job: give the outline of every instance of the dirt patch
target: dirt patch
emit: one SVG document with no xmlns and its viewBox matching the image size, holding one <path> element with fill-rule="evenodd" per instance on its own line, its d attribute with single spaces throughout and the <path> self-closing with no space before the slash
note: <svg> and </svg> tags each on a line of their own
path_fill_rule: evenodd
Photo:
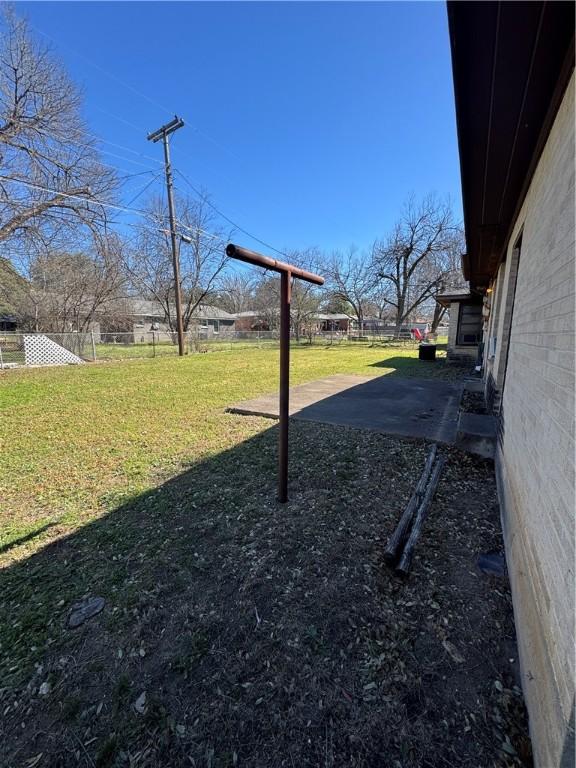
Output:
<svg viewBox="0 0 576 768">
<path fill-rule="evenodd" d="M 24 644 L 39 644 L 35 668 L 18 659 L 17 648 L 4 649 L 0 763 L 11 766 L 154 766 L 339 767 L 502 766 L 530 764 L 525 712 L 515 678 L 517 663 L 508 582 L 483 576 L 476 567 L 477 554 L 502 546 L 492 464 L 446 448 L 448 461 L 407 581 L 400 580 L 383 564 L 382 551 L 424 464 L 427 446 L 352 429 L 299 422 L 291 426 L 291 502 L 281 506 L 274 501 L 276 426 L 209 460 L 8 570 L 1 577 L 7 615 L 21 627 Z M 70 600 L 56 601 L 66 583 L 76 583 L 76 600 L 89 593 L 105 596 L 106 609 L 75 631 L 64 627 Z M 54 607 L 38 606 L 46 579 L 52 586 Z M 30 597 L 22 600 L 24 584 Z"/>
<path fill-rule="evenodd" d="M 463 394 L 460 406 L 463 412 L 484 415 L 488 413 L 485 402 L 484 395 L 482 392 L 473 392 L 465 390 Z"/>
</svg>

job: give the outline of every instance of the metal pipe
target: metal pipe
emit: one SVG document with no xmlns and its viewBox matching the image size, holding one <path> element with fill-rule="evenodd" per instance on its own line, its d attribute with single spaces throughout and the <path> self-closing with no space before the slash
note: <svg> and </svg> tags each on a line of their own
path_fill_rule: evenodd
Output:
<svg viewBox="0 0 576 768">
<path fill-rule="evenodd" d="M 306 271 L 292 265 L 279 261 L 230 243 L 226 248 L 226 254 L 230 257 L 246 263 L 262 267 L 280 273 L 281 277 L 280 334 L 280 383 L 279 406 L 278 497 L 279 502 L 284 503 L 288 500 L 288 449 L 289 427 L 289 377 L 291 284 L 292 278 L 298 278 L 317 285 L 324 285 L 324 277 Z"/>
<path fill-rule="evenodd" d="M 306 271 L 284 262 L 279 261 L 230 243 L 226 248 L 226 253 L 230 258 L 234 258 L 245 263 L 257 265 L 282 274 L 288 272 L 290 273 L 292 277 L 298 278 L 317 285 L 324 285 L 324 279 L 320 276 Z"/>
<path fill-rule="evenodd" d="M 278 498 L 279 502 L 284 503 L 288 500 L 288 444 L 289 422 L 289 367 L 290 345 L 290 313 L 291 291 L 291 272 L 282 270 L 281 275 L 280 337 L 280 367 L 279 424 L 280 432 L 279 437 Z"/>
</svg>

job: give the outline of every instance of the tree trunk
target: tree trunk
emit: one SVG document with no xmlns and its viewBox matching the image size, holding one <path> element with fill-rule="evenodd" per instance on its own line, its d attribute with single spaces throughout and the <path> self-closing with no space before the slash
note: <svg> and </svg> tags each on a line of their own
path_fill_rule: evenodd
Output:
<svg viewBox="0 0 576 768">
<path fill-rule="evenodd" d="M 446 308 L 442 306 L 436 301 L 433 318 L 431 326 L 431 333 L 435 334 L 440 323 L 444 317 L 446 312 Z"/>
<path fill-rule="evenodd" d="M 397 309 L 395 327 L 395 337 L 399 339 L 404 319 L 405 303 L 405 296 L 401 293 L 397 291 Z"/>
</svg>

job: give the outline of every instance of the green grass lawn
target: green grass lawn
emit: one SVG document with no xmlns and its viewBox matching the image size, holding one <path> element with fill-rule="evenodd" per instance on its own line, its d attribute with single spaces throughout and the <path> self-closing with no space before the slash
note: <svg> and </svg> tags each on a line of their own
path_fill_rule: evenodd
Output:
<svg viewBox="0 0 576 768">
<path fill-rule="evenodd" d="M 27 603 L 26 625 L 30 646 L 20 650 L 28 664 L 46 637 L 45 608 L 53 587 L 67 606 L 90 588 L 90 574 L 97 575 L 101 591 L 107 592 L 118 574 L 97 564 L 63 574 L 55 567 L 48 573 L 41 567 L 42 591 L 31 587 L 28 569 L 38 570 L 33 561 L 57 542 L 77 541 L 99 521 L 118 518 L 118 510 L 131 510 L 146 505 L 146 494 L 193 468 L 200 478 L 211 474 L 214 462 L 233 453 L 262 466 L 261 483 L 275 485 L 275 440 L 270 438 L 271 420 L 226 414 L 226 407 L 235 402 L 277 389 L 279 354 L 277 350 L 235 350 L 216 353 L 69 366 L 4 371 L 0 378 L 0 440 L 3 462 L 0 480 L 0 564 L 7 582 L 3 589 L 19 607 Z M 294 348 L 291 357 L 291 383 L 297 384 L 335 373 L 451 377 L 457 373 L 442 360 L 432 363 L 419 362 L 416 349 L 381 347 Z M 0 624 L 9 634 L 0 633 L 0 650 L 14 647 L 22 638 L 21 625 L 10 626 L 0 601 Z M 163 492 L 159 511 L 166 523 L 173 513 Z M 237 502 L 233 486 L 222 503 L 233 509 Z M 120 539 L 140 534 L 130 524 L 124 527 Z M 211 498 L 209 476 L 200 494 L 200 499 Z M 262 433 L 268 433 L 266 450 L 256 439 Z M 33 608 L 32 593 L 43 607 L 38 615 Z"/>
<path fill-rule="evenodd" d="M 207 355 L 114 362 L 85 366 L 6 371 L 0 377 L 0 438 L 2 442 L 3 468 L 0 479 L 0 492 L 3 502 L 0 514 L 0 557 L 9 560 L 26 556 L 50 537 L 59 536 L 148 488 L 177 470 L 239 443 L 255 432 L 252 422 L 231 420 L 224 410 L 229 403 L 277 389 L 278 350 L 237 349 Z M 345 347 L 293 349 L 291 383 L 296 384 L 334 373 L 452 376 L 452 371 L 442 359 L 433 364 L 418 362 L 416 348 Z M 52 526 L 21 546 L 7 550 L 13 542 L 29 536 L 48 525 Z"/>
<path fill-rule="evenodd" d="M 271 420 L 225 413 L 227 404 L 277 389 L 278 351 L 237 349 L 218 353 L 4 372 L 0 377 L 0 432 L 2 441 L 0 583 L 0 765 L 99 768 L 178 768 L 182 766 L 273 768 L 287 755 L 291 765 L 365 768 L 376 765 L 522 765 L 497 751 L 506 733 L 519 751 L 526 738 L 524 716 L 508 663 L 513 624 L 506 585 L 488 589 L 469 571 L 480 542 L 485 551 L 500 546 L 492 467 L 451 450 L 426 533 L 418 547 L 413 578 L 404 583 L 382 566 L 382 547 L 410 495 L 427 450 L 422 441 L 405 441 L 359 430 L 296 421 L 291 427 L 290 502 L 280 506 L 275 499 L 277 426 Z M 443 362 L 421 363 L 414 348 L 348 347 L 293 349 L 292 384 L 338 373 L 454 378 L 461 373 Z M 104 610 L 79 628 L 69 628 L 67 619 L 76 602 L 95 595 L 105 600 Z M 462 656 L 463 668 L 454 663 L 447 649 Z"/>
</svg>

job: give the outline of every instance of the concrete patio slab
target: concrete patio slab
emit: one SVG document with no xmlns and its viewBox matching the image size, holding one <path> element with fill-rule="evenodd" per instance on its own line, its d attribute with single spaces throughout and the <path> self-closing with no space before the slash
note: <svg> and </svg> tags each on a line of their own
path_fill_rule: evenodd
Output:
<svg viewBox="0 0 576 768">
<path fill-rule="evenodd" d="M 301 385 L 290 387 L 290 415 L 292 416 L 298 413 L 303 409 L 323 399 L 336 395 L 349 388 L 371 381 L 373 377 L 366 377 L 355 375 L 342 375 L 338 374 Z M 230 406 L 227 411 L 245 415 L 253 415 L 276 419 L 279 419 L 279 394 L 276 392 L 268 394 Z"/>
<path fill-rule="evenodd" d="M 290 414 L 293 418 L 372 430 L 386 434 L 431 440 L 450 444 L 455 442 L 458 423 L 458 411 L 464 384 L 430 379 L 406 378 L 386 375 L 375 377 L 366 377 L 350 375 L 335 375 L 306 384 L 290 388 Z M 274 393 L 229 407 L 229 412 L 278 418 L 278 394 Z"/>
<path fill-rule="evenodd" d="M 468 413 L 461 413 L 459 419 L 457 430 L 456 444 L 462 449 L 480 456 L 493 459 L 495 454 L 497 434 L 497 422 L 495 417 L 491 415 L 487 415 Z"/>
</svg>

